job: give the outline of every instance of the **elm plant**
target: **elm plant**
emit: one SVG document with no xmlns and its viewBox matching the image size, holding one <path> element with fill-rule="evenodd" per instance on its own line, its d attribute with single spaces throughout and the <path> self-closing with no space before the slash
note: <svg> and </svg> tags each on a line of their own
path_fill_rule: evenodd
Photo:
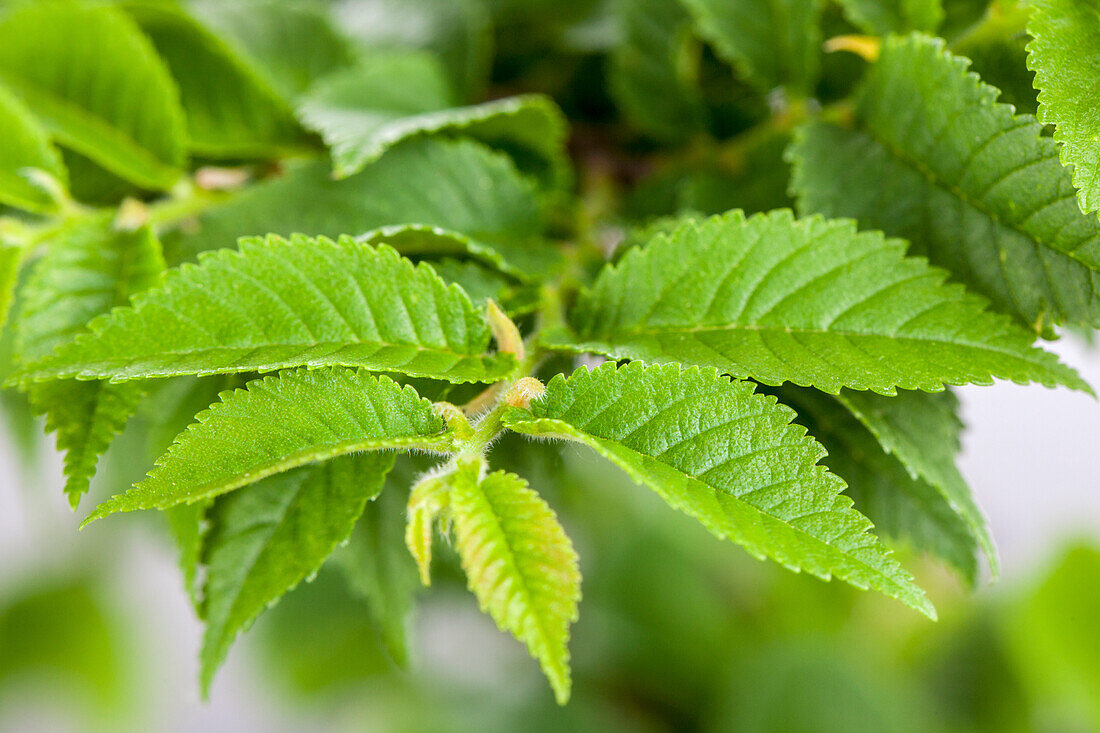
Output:
<svg viewBox="0 0 1100 733">
<path fill-rule="evenodd" d="M 556 8 L 379 0 L 325 4 L 44 0 L 10 4 L 0 19 L 0 237 L 0 302 L 7 317 L 3 364 L 8 411 L 29 403 L 64 452 L 65 492 L 76 509 L 105 450 L 134 414 L 146 416 L 148 448 L 159 456 L 141 481 L 97 506 L 85 523 L 119 512 L 158 508 L 167 516 L 196 611 L 205 623 L 200 682 L 205 691 L 237 634 L 330 558 L 358 584 L 396 660 L 405 659 L 404 624 L 419 576 L 428 585 L 437 535 L 449 536 L 482 610 L 529 648 L 561 704 L 570 696 L 568 636 L 581 596 L 577 554 L 551 508 L 522 476 L 493 468 L 492 443 L 505 432 L 584 445 L 669 503 L 760 559 L 891 596 L 932 619 L 936 611 L 886 541 L 932 554 L 973 585 L 981 554 L 996 577 L 997 555 L 986 523 L 955 463 L 961 427 L 951 386 L 1008 380 L 1091 391 L 1073 370 L 1034 344 L 1063 330 L 1100 327 L 1100 92 L 1100 4 L 1092 0 L 1038 0 L 1032 9 L 945 0 L 624 0 Z M 1039 121 L 1003 103 L 962 53 L 1027 105 L 1034 68 Z M 411 453 L 428 453 L 438 465 L 408 485 L 385 479 Z"/>
</svg>

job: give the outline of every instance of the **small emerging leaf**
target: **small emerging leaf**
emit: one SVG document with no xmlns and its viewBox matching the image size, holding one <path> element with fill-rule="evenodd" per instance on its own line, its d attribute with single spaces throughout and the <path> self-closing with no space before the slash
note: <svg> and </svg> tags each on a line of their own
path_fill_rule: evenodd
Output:
<svg viewBox="0 0 1100 733">
<path fill-rule="evenodd" d="M 577 607 L 580 597 L 580 579 L 575 551 L 551 509 L 519 476 L 499 471 L 480 477 L 480 462 L 461 463 L 451 478 L 450 511 L 456 536 L 456 546 L 471 590 L 476 594 L 482 610 L 490 614 L 501 628 L 517 636 L 540 663 L 553 688 L 559 705 L 568 701 L 571 686 L 568 647 L 569 624 L 577 619 Z"/>
<path fill-rule="evenodd" d="M 431 583 L 430 570 L 432 555 L 433 534 L 435 521 L 448 505 L 448 484 L 444 475 L 432 475 L 422 479 L 413 487 L 408 500 L 407 513 L 408 517 L 405 532 L 405 543 L 416 563 L 421 584 L 428 587 Z"/>
</svg>

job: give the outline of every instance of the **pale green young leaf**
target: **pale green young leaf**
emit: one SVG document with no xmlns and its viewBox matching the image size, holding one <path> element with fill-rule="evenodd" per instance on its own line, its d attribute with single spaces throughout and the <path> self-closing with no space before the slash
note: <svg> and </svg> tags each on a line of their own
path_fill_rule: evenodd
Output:
<svg viewBox="0 0 1100 733">
<path fill-rule="evenodd" d="M 0 203 L 38 213 L 50 212 L 56 209 L 57 203 L 51 196 L 49 191 L 35 180 L 36 175 L 50 175 L 58 185 L 63 186 L 67 183 L 67 173 L 59 153 L 51 144 L 47 134 L 20 100 L 5 88 L 0 87 L 0 140 L 4 141 L 0 148 Z M 0 314 L 0 326 L 4 316 Z"/>
<path fill-rule="evenodd" d="M 1032 40 L 1028 47 L 1028 66 L 1036 72 L 1035 86 L 1039 91 L 1039 120 L 1055 126 L 1054 139 L 1059 143 L 1062 164 L 1071 169 L 1081 209 L 1088 213 L 1100 209 L 1100 93 L 1096 81 L 1100 68 L 1100 6 L 1092 0 L 1036 0 L 1028 27 Z"/>
<path fill-rule="evenodd" d="M 486 354 L 491 334 L 485 317 L 459 287 L 445 284 L 428 265 L 416 266 L 387 246 L 372 247 L 345 237 L 337 241 L 296 235 L 287 240 L 274 236 L 242 240 L 239 250 L 223 250 L 203 255 L 198 265 L 187 264 L 166 274 L 163 284 L 135 300 L 133 306 L 92 322 L 90 331 L 25 370 L 24 377 L 34 380 L 67 377 L 125 380 L 186 375 L 274 371 L 288 367 L 355 366 L 456 382 L 496 381 L 509 373 L 515 360 L 508 354 Z"/>
<path fill-rule="evenodd" d="M 415 562 L 420 582 L 425 586 L 429 586 L 431 582 L 431 569 L 434 523 L 434 517 L 423 507 L 410 505 L 408 509 L 408 520 L 406 525 L 405 538 L 406 547 Z"/>
<path fill-rule="evenodd" d="M 501 470 L 481 477 L 482 464 L 475 462 L 461 463 L 450 479 L 449 514 L 454 523 L 455 543 L 470 590 L 477 596 L 481 609 L 491 615 L 501 629 L 508 631 L 525 644 L 532 656 L 538 660 L 551 685 L 559 705 L 568 702 L 571 685 L 568 648 L 569 626 L 576 618 L 581 593 L 577 554 L 550 507 L 519 477 Z"/>
<path fill-rule="evenodd" d="M 135 231 L 116 230 L 107 216 L 98 216 L 89 224 L 75 228 L 51 242 L 47 253 L 37 264 L 23 292 L 25 300 L 17 322 L 17 351 L 23 364 L 46 357 L 86 331 L 87 322 L 129 302 L 130 296 L 146 290 L 159 280 L 164 267 L 159 245 L 148 226 Z M 57 447 L 64 452 L 65 490 L 74 508 L 87 490 L 99 457 L 133 414 L 145 393 L 140 385 L 117 385 L 101 381 L 85 382 L 51 380 L 31 385 L 28 396 L 35 411 L 46 414 L 46 430 L 57 433 Z"/>
<path fill-rule="evenodd" d="M 707 114 L 699 84 L 698 71 L 700 48 L 692 34 L 691 19 L 679 3 L 662 0 L 617 0 L 614 6 L 621 30 L 621 38 L 610 55 L 608 75 L 609 90 L 625 117 L 640 129 L 661 140 L 681 141 L 701 132 L 706 128 Z"/>
<path fill-rule="evenodd" d="M 222 400 L 196 417 L 196 422 L 181 433 L 142 482 L 98 506 L 84 524 L 116 512 L 165 508 L 215 497 L 270 476 L 302 465 L 352 453 L 391 450 L 450 450 L 452 437 L 428 401 L 419 397 L 411 387 L 403 388 L 386 377 L 376 377 L 360 370 L 330 368 L 292 370 L 252 381 L 243 389 L 222 393 Z"/>
<path fill-rule="evenodd" d="M 825 452 L 803 429 L 790 424 L 794 413 L 770 397 L 755 394 L 752 384 L 727 378 L 710 369 L 682 368 L 676 364 L 647 366 L 637 361 L 621 367 L 609 362 L 592 371 L 582 368 L 567 378 L 560 374 L 548 383 L 545 395 L 532 401 L 530 411 L 514 409 L 504 420 L 509 429 L 528 434 L 556 436 L 585 443 L 623 469 L 632 479 L 654 490 L 673 507 L 697 519 L 718 537 L 731 539 L 759 558 L 772 558 L 787 567 L 826 579 L 837 577 L 857 587 L 876 589 L 933 618 L 936 614 L 921 590 L 870 531 L 871 524 L 843 494 L 844 482 L 818 464 Z"/>
<path fill-rule="evenodd" d="M 390 474 L 386 489 L 366 506 L 346 544 L 335 552 L 332 559 L 343 572 L 350 588 L 362 596 L 390 654 L 399 666 L 406 666 L 408 659 L 406 624 L 419 586 L 417 568 L 404 543 L 405 510 L 408 487 L 413 477 L 410 471 L 396 470 Z"/>
<path fill-rule="evenodd" d="M 306 126 L 320 133 L 332 152 L 335 175 L 340 178 L 355 174 L 382 155 L 386 149 L 408 137 L 436 134 L 464 135 L 501 148 L 532 164 L 550 185 L 561 183 L 565 172 L 564 147 L 566 128 L 564 117 L 552 100 L 542 95 L 525 95 L 499 99 L 472 106 L 456 107 L 445 73 L 438 61 L 425 53 L 370 54 L 358 64 L 320 80 L 299 103 L 299 115 Z"/>
<path fill-rule="evenodd" d="M 181 9 L 148 0 L 132 0 L 123 6 L 152 42 L 178 86 L 185 115 L 189 148 L 197 154 L 212 158 L 275 157 L 303 147 L 305 134 L 296 122 L 292 108 L 240 54 Z"/>
<path fill-rule="evenodd" d="M 965 292 L 961 286 L 943 284 L 947 274 L 920 259 L 905 257 L 905 243 L 874 233 L 857 233 L 851 220 L 795 219 L 787 210 L 746 218 L 738 211 L 699 222 L 688 220 L 669 235 L 659 235 L 646 246 L 629 251 L 617 264 L 608 265 L 578 304 L 572 318 L 576 341 L 556 344 L 574 351 L 602 353 L 617 358 L 695 364 L 770 384 L 793 383 L 835 393 L 844 387 L 893 394 L 897 388 L 941 391 L 946 384 L 989 384 L 995 378 L 1089 389 L 1073 370 L 1060 364 L 1054 356 L 1031 346 L 1034 336 L 1004 316 L 988 312 L 984 300 Z"/>
<path fill-rule="evenodd" d="M 970 535 L 976 540 L 986 556 L 994 580 L 999 576 L 999 559 L 988 524 L 956 464 L 963 426 L 957 415 L 959 401 L 949 390 L 939 394 L 926 394 L 904 391 L 888 398 L 869 393 L 844 390 L 836 397 L 875 438 L 886 453 L 893 455 L 904 467 L 912 479 L 927 482 L 965 524 Z"/>
<path fill-rule="evenodd" d="M 941 559 L 956 570 L 967 584 L 972 586 L 976 583 L 978 570 L 976 534 L 960 514 L 948 503 L 942 491 L 920 477 L 910 475 L 896 456 L 888 455 L 868 429 L 855 418 L 837 399 L 812 389 L 787 386 L 775 392 L 781 401 L 796 411 L 795 421 L 806 428 L 825 448 L 827 455 L 821 462 L 844 480 L 857 509 L 872 521 L 878 534 L 907 542 L 916 548 Z M 941 396 L 902 392 L 898 397 L 868 396 L 875 402 L 906 399 L 902 395 L 916 395 L 917 399 L 932 400 Z"/>
<path fill-rule="evenodd" d="M 432 559 L 433 535 L 436 520 L 447 506 L 449 486 L 446 473 L 432 473 L 418 481 L 412 488 L 407 505 L 407 518 L 405 534 L 405 544 L 416 564 L 421 583 L 425 586 L 429 586 L 431 582 L 430 570 Z"/>
<path fill-rule="evenodd" d="M 179 178 L 185 159 L 185 126 L 177 89 L 149 41 L 124 12 L 109 5 L 86 5 L 75 0 L 46 0 L 14 9 L 0 20 L 0 80 L 19 97 L 58 142 L 82 153 L 115 174 L 147 188 L 167 189 Z"/>
<path fill-rule="evenodd" d="M 335 31 L 322 10 L 302 3 L 289 3 L 278 0 L 258 0 L 247 2 L 226 2 L 222 0 L 193 0 L 189 5 L 190 11 L 208 27 L 247 58 L 258 72 L 284 99 L 292 102 L 319 79 L 352 62 L 355 54 L 349 43 Z"/>
<path fill-rule="evenodd" d="M 340 181 L 332 180 L 329 166 L 322 162 L 298 168 L 286 175 L 256 185 L 198 219 L 195 232 L 187 235 L 179 242 L 177 260 L 188 259 L 205 250 L 230 246 L 239 238 L 260 232 L 287 235 L 298 233 L 336 237 L 345 234 L 360 234 L 386 226 L 413 224 L 459 232 L 480 244 L 483 250 L 494 250 L 515 267 L 535 276 L 544 273 L 548 249 L 534 239 L 541 233 L 543 219 L 535 187 L 520 174 L 508 157 L 469 140 L 447 141 L 420 138 L 396 146 L 360 173 Z"/>
<path fill-rule="evenodd" d="M 1041 126 L 1031 117 L 1014 115 L 1011 107 L 995 102 L 998 92 L 967 72 L 967 60 L 947 54 L 941 41 L 917 35 L 885 39 L 879 61 L 870 68 L 851 129 L 815 121 L 799 129 L 791 154 L 794 163 L 793 184 L 801 212 L 854 217 L 864 226 L 909 239 L 915 253 L 950 271 L 954 277 L 1038 331 L 1048 333 L 1052 324 L 1100 325 L 1100 220 L 1080 214 L 1069 173 L 1060 166 L 1055 142 L 1041 135 Z"/>
<path fill-rule="evenodd" d="M 803 93 L 811 91 L 819 75 L 822 37 L 821 20 L 823 0 L 682 0 L 695 19 L 698 32 L 712 44 L 719 55 L 735 67 L 745 79 L 763 91 L 782 86 Z"/>
<path fill-rule="evenodd" d="M 203 604 L 206 627 L 201 655 L 200 684 L 205 695 L 216 672 L 237 635 L 248 628 L 261 613 L 298 584 L 314 575 L 328 556 L 349 537 L 368 500 L 377 496 L 394 461 L 393 454 L 374 453 L 341 457 L 269 477 L 241 491 L 217 500 L 210 512 L 211 529 L 205 541 L 204 558 L 207 570 Z"/>
<path fill-rule="evenodd" d="M 945 17 L 942 0 L 839 0 L 846 15 L 854 24 L 866 32 L 877 35 L 886 35 L 893 32 L 902 33 L 915 30 L 920 31 L 934 32 Z"/>
</svg>

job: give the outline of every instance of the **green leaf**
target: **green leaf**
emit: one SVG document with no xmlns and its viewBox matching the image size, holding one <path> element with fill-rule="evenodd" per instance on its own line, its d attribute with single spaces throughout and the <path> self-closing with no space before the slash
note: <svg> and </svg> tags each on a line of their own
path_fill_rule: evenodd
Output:
<svg viewBox="0 0 1100 733">
<path fill-rule="evenodd" d="M 720 56 L 735 67 L 745 79 L 765 92 L 781 85 L 803 93 L 811 90 L 819 75 L 822 37 L 821 26 L 822 0 L 682 0 L 694 17 L 699 33 L 711 43 Z"/>
<path fill-rule="evenodd" d="M 82 153 L 114 173 L 144 187 L 167 190 L 179 178 L 185 159 L 185 129 L 178 91 L 151 44 L 126 14 L 109 5 L 86 5 L 68 0 L 46 0 L 14 9 L 0 21 L 0 78 L 28 107 L 57 141 Z"/>
<path fill-rule="evenodd" d="M 183 11 L 166 4 L 136 0 L 123 6 L 150 39 L 178 85 L 183 109 L 186 116 L 189 148 L 199 155 L 216 158 L 277 157 L 304 146 L 304 133 L 296 122 L 292 108 L 253 67 L 227 44 Z"/>
<path fill-rule="evenodd" d="M 910 474 L 898 459 L 889 455 L 867 428 L 834 398 L 812 389 L 786 387 L 776 393 L 779 399 L 797 412 L 795 420 L 819 440 L 827 452 L 823 462 L 831 471 L 844 479 L 856 507 L 873 522 L 878 533 L 910 542 L 914 547 L 938 557 L 956 569 L 970 586 L 976 583 L 978 570 L 976 554 L 978 545 L 973 531 L 938 489 L 924 479 Z M 868 396 L 875 403 L 902 401 L 923 410 L 917 401 L 937 399 L 941 396 L 902 392 L 898 397 Z"/>
<path fill-rule="evenodd" d="M 27 369 L 23 376 L 32 380 L 68 377 L 124 380 L 185 375 L 273 371 L 289 367 L 356 366 L 456 382 L 501 380 L 514 366 L 508 354 L 486 355 L 491 333 L 485 317 L 458 286 L 447 286 L 427 265 L 415 266 L 387 246 L 372 247 L 345 236 L 338 241 L 295 235 L 289 241 L 275 236 L 242 240 L 239 250 L 223 250 L 203 255 L 198 265 L 188 264 L 168 273 L 162 285 L 134 301 L 134 305 L 91 323 L 90 331 Z"/>
<path fill-rule="evenodd" d="M 608 75 L 609 90 L 625 117 L 640 129 L 662 140 L 676 142 L 705 130 L 707 115 L 699 85 L 699 43 L 693 38 L 690 18 L 679 3 L 662 0 L 617 0 L 615 7 L 621 29 L 621 39 L 611 54 Z"/>
<path fill-rule="evenodd" d="M 57 150 L 53 148 L 46 133 L 20 100 L 4 88 L 0 86 L 0 137 L 4 142 L 0 149 L 0 203 L 38 213 L 53 212 L 58 204 L 50 195 L 50 191 L 34 179 L 36 175 L 49 174 L 61 187 L 67 183 L 67 172 Z M 0 326 L 4 316 L 0 313 Z"/>
<path fill-rule="evenodd" d="M 780 208 L 788 208 L 794 205 L 787 192 L 791 172 L 783 156 L 790 141 L 789 133 L 765 130 L 763 135 L 755 135 L 739 148 L 737 155 L 729 158 L 671 167 L 645 180 L 632 190 L 624 205 L 628 215 L 645 221 L 653 217 L 693 213 L 708 215 L 718 214 L 737 208 L 749 214 Z"/>
<path fill-rule="evenodd" d="M 292 468 L 350 453 L 392 449 L 449 450 L 451 437 L 429 402 L 419 397 L 411 387 L 401 387 L 388 378 L 348 369 L 292 370 L 250 382 L 245 389 L 222 393 L 222 400 L 197 416 L 197 422 L 180 435 L 145 479 L 127 492 L 99 505 L 84 523 L 118 512 L 155 508 L 161 509 L 211 498 Z"/>
<path fill-rule="evenodd" d="M 518 285 L 507 280 L 499 274 L 473 262 L 444 258 L 446 259 L 427 261 L 445 281 L 457 284 L 467 292 L 473 302 L 481 308 L 487 307 L 487 301 L 492 299 L 512 318 L 537 311 L 542 303 L 544 297 L 536 285 Z"/>
<path fill-rule="evenodd" d="M 799 129 L 791 154 L 794 164 L 793 184 L 801 212 L 857 218 L 861 225 L 911 240 L 914 254 L 923 255 L 1039 332 L 1049 332 L 1053 323 L 1100 325 L 1100 222 L 1079 212 L 1069 174 L 1058 165 L 1056 143 L 1042 136 L 1040 126 L 1032 117 L 1014 116 L 1010 107 L 995 102 L 997 91 L 966 72 L 967 60 L 947 54 L 941 41 L 917 35 L 884 40 L 880 60 L 872 66 L 856 110 L 854 130 L 816 122 Z"/>
<path fill-rule="evenodd" d="M 202 599 L 203 593 L 200 582 L 199 571 L 203 549 L 209 529 L 207 514 L 212 504 L 212 499 L 191 504 L 178 505 L 165 510 L 164 515 L 178 552 L 178 561 L 183 577 L 184 587 L 194 608 L 202 613 Z"/>
<path fill-rule="evenodd" d="M 195 415 L 205 410 L 216 401 L 221 392 L 244 384 L 240 377 L 235 375 L 219 377 L 179 377 L 160 381 L 151 385 L 146 398 L 134 419 L 144 444 L 142 467 L 152 464 L 195 419 Z M 175 543 L 184 586 L 197 613 L 202 614 L 202 580 L 199 570 L 203 546 L 209 527 L 207 512 L 213 501 L 209 499 L 191 504 L 182 504 L 163 510 L 167 526 Z"/>
<path fill-rule="evenodd" d="M 210 513 L 212 527 L 204 547 L 207 570 L 204 598 L 206 628 L 202 646 L 200 680 L 205 695 L 216 672 L 236 636 L 250 626 L 257 616 L 305 579 L 315 574 L 329 555 L 348 538 L 368 499 L 376 497 L 395 458 L 388 453 L 338 457 L 332 460 L 269 477 L 244 490 L 218 500 Z"/>
<path fill-rule="evenodd" d="M 1027 66 L 1027 53 L 1026 48 L 1029 38 L 1026 31 L 1026 25 L 1030 15 L 1030 5 L 999 6 L 998 12 L 989 13 L 982 23 L 951 45 L 955 54 L 967 57 L 972 63 L 971 70 L 979 74 L 985 82 L 1001 91 L 999 101 L 1012 105 L 1020 113 L 1035 114 L 1038 108 L 1037 93 L 1034 87 L 1034 74 Z"/>
<path fill-rule="evenodd" d="M 989 10 L 992 0 L 942 0 L 944 11 L 944 19 L 939 30 L 940 36 L 952 42 L 971 30 L 972 28 L 990 15 Z M 1004 4 L 999 4 L 1000 10 L 1005 8 Z"/>
<path fill-rule="evenodd" d="M 23 247 L 4 244 L 0 241 L 0 333 L 3 329 L 14 297 L 14 292 L 20 269 L 24 259 L 26 251 Z"/>
<path fill-rule="evenodd" d="M 536 168 L 551 185 L 561 184 L 565 171 L 564 146 L 567 125 L 561 112 L 550 98 L 536 94 L 505 98 L 466 107 L 456 107 L 442 66 L 432 57 L 418 52 L 368 55 L 359 65 L 336 73 L 320 81 L 299 104 L 299 115 L 306 126 L 320 133 L 332 151 L 335 173 L 339 179 L 356 173 L 381 156 L 386 149 L 408 137 L 443 133 L 469 136 L 517 155 L 518 159 L 536 162 Z"/>
<path fill-rule="evenodd" d="M 345 234 L 356 234 L 391 225 L 416 224 L 458 232 L 480 243 L 485 249 L 495 249 L 516 266 L 540 275 L 546 259 L 532 240 L 542 231 L 542 218 L 535 187 L 522 177 L 508 158 L 475 142 L 420 139 L 397 145 L 359 174 L 340 181 L 332 180 L 328 164 L 321 162 L 299 168 L 286 176 L 259 183 L 198 219 L 196 232 L 180 241 L 178 259 L 189 259 L 204 250 L 230 246 L 240 237 L 268 231 L 286 236 L 297 233 L 335 237 Z"/>
<path fill-rule="evenodd" d="M 107 216 L 97 216 L 88 225 L 81 226 L 51 242 L 46 255 L 38 262 L 24 291 L 25 301 L 17 323 L 18 353 L 24 364 L 46 357 L 84 332 L 89 321 L 127 303 L 131 295 L 144 291 L 158 281 L 164 267 L 159 245 L 148 226 L 131 232 L 115 229 Z M 145 392 L 140 385 L 116 385 L 105 382 L 78 382 L 65 380 L 32 384 L 28 394 L 35 412 L 46 413 L 46 430 L 57 433 L 57 449 L 64 451 L 65 490 L 74 508 L 88 488 L 99 458 L 135 411 Z"/>
<path fill-rule="evenodd" d="M 489 79 L 493 47 L 493 30 L 491 20 L 483 2 L 479 0 L 360 0 L 353 3 L 340 3 L 332 10 L 342 31 L 372 49 L 392 48 L 419 49 L 432 52 L 440 58 L 461 100 L 472 100 L 480 97 Z"/>
<path fill-rule="evenodd" d="M 513 410 L 504 420 L 507 427 L 522 433 L 563 437 L 585 443 L 623 469 L 632 479 L 653 489 L 672 506 L 697 519 L 719 538 L 728 537 L 758 558 L 770 557 L 791 569 L 826 579 L 835 576 L 859 588 L 874 588 L 933 618 L 936 611 L 905 571 L 869 531 L 872 526 L 841 493 L 845 483 L 817 463 L 825 451 L 799 427 L 790 425 L 794 413 L 771 398 L 753 393 L 753 385 L 718 375 L 714 370 L 665 365 L 646 366 L 636 362 L 620 367 L 608 362 L 591 372 L 582 367 L 569 378 L 559 375 L 548 384 L 545 396 L 532 401 L 530 411 Z"/>
<path fill-rule="evenodd" d="M 471 591 L 477 596 L 481 609 L 491 615 L 501 629 L 509 631 L 527 646 L 530 654 L 537 659 L 550 682 L 559 705 L 567 703 L 571 687 L 568 646 L 569 624 L 576 620 L 581 591 L 577 555 L 550 507 L 520 477 L 501 471 L 481 477 L 481 462 L 461 463 L 451 479 L 450 514 L 454 522 L 455 544 Z"/>
<path fill-rule="evenodd" d="M 460 233 L 432 226 L 416 224 L 403 224 L 381 227 L 358 236 L 356 240 L 368 244 L 385 244 L 393 248 L 406 257 L 447 256 L 466 256 L 490 266 L 496 270 L 520 280 L 530 281 L 541 264 L 544 272 L 555 264 L 552 250 L 536 249 L 528 251 L 509 243 L 491 246 Z M 521 263 L 522 267 L 515 265 L 513 261 Z"/>
<path fill-rule="evenodd" d="M 259 0 L 251 2 L 226 2 L 222 0 L 195 0 L 189 4 L 190 10 L 206 25 L 247 58 L 260 75 L 286 100 L 293 101 L 319 79 L 352 62 L 354 55 L 349 43 L 334 30 L 321 10 L 304 5 L 271 0 Z"/>
<path fill-rule="evenodd" d="M 986 556 L 994 579 L 999 576 L 999 560 L 989 527 L 956 463 L 963 426 L 957 415 L 958 399 L 949 391 L 934 395 L 900 391 L 896 397 L 886 398 L 869 393 L 844 390 L 836 397 L 875 437 L 886 453 L 894 455 L 906 469 L 912 479 L 924 481 L 935 489 L 955 514 L 964 520 L 970 534 L 980 545 Z"/>
<path fill-rule="evenodd" d="M 572 318 L 578 341 L 557 344 L 562 348 L 606 354 L 615 358 L 695 364 L 770 384 L 793 383 L 835 393 L 843 387 L 893 394 L 896 388 L 941 391 L 945 384 L 990 384 L 993 377 L 1089 390 L 1073 370 L 1060 364 L 1053 355 L 1031 347 L 1032 336 L 1007 318 L 987 311 L 983 300 L 966 293 L 960 285 L 944 285 L 946 273 L 905 255 L 905 243 L 874 233 L 857 233 L 851 220 L 794 219 L 788 210 L 746 218 L 736 211 L 700 222 L 687 221 L 669 235 L 659 235 L 645 247 L 631 250 L 616 264 L 608 265 L 578 304 Z"/>
<path fill-rule="evenodd" d="M 866 32 L 877 35 L 886 35 L 892 32 L 902 33 L 912 30 L 934 32 L 945 17 L 942 0 L 839 0 L 849 20 Z"/>
<path fill-rule="evenodd" d="M 1090 212 L 1100 209 L 1100 91 L 1095 82 L 1100 67 L 1100 7 L 1087 0 L 1037 0 L 1027 29 L 1034 40 L 1027 46 L 1029 67 L 1036 72 L 1035 86 L 1039 91 L 1039 120 L 1055 126 L 1054 139 L 1059 143 L 1062 164 L 1070 168 L 1082 212 Z"/>
<path fill-rule="evenodd" d="M 405 507 L 411 475 L 406 471 L 401 473 L 401 487 L 394 485 L 392 472 L 386 489 L 374 500 L 367 504 L 347 544 L 337 550 L 332 558 L 342 570 L 351 589 L 364 598 L 373 621 L 378 627 L 388 650 L 399 666 L 406 666 L 408 658 L 406 631 L 406 619 L 413 606 L 415 594 L 419 586 L 417 569 L 404 544 Z"/>
</svg>

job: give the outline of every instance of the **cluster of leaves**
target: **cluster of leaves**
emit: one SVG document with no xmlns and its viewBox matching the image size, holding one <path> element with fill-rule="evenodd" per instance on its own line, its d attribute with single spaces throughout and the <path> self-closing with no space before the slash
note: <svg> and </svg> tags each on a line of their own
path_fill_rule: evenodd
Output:
<svg viewBox="0 0 1100 733">
<path fill-rule="evenodd" d="M 404 657 L 403 620 L 415 590 L 403 539 L 428 583 L 435 534 L 450 535 L 480 606 L 537 657 L 561 703 L 571 692 L 567 636 L 581 597 L 577 555 L 551 509 L 521 476 L 489 467 L 489 447 L 504 432 L 583 443 L 717 535 L 794 570 L 882 592 L 933 618 L 933 605 L 873 530 L 942 558 L 973 584 L 979 548 L 997 573 L 992 538 L 954 463 L 960 427 L 948 386 L 1010 380 L 1090 391 L 1073 370 L 1033 344 L 1059 327 L 1100 328 L 1100 224 L 1095 217 L 1096 131 L 1090 74 L 1096 14 L 1067 1 L 1040 2 L 1030 28 L 1041 115 L 1057 132 L 1004 104 L 935 31 L 965 50 L 1004 40 L 1010 57 L 1020 29 L 1001 3 L 847 0 L 834 9 L 820 0 L 623 0 L 609 7 L 370 0 L 329 3 L 44 0 L 15 4 L 0 16 L 0 203 L 0 305 L 15 301 L 6 338 L 4 376 L 45 419 L 65 454 L 66 492 L 75 508 L 115 434 L 143 411 L 156 464 L 134 487 L 99 505 L 86 522 L 125 510 L 164 509 L 179 545 L 185 578 L 205 627 L 201 682 L 206 689 L 235 636 L 332 556 L 364 594 L 398 661 Z M 436 456 L 433 469 L 382 492 L 415 452 Z M 623 224 L 638 224 L 608 258 L 607 236 Z M 404 510 L 390 495 L 409 489 L 405 532 L 389 526 Z M 566 154 L 567 115 L 575 124 L 573 156 Z M 786 209 L 788 176 L 799 216 Z"/>
</svg>

